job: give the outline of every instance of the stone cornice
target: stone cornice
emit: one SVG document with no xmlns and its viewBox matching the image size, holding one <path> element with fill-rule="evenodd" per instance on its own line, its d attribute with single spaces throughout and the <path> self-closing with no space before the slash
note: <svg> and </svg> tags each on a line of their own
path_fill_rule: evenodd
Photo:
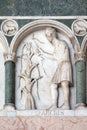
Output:
<svg viewBox="0 0 87 130">
<path fill-rule="evenodd" d="M 87 16 L 0 16 L 0 19 L 22 19 L 20 20 L 25 19 L 87 19 Z"/>
</svg>

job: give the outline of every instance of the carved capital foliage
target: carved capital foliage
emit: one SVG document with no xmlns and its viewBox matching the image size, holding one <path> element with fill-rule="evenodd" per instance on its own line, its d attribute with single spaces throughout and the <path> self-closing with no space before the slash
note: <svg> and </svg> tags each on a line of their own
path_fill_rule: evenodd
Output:
<svg viewBox="0 0 87 130">
<path fill-rule="evenodd" d="M 10 61 L 16 62 L 16 57 L 15 53 L 4 53 L 3 56 L 4 54 L 4 58 L 5 62 Z"/>
<path fill-rule="evenodd" d="M 77 52 L 74 54 L 75 62 L 80 61 L 86 61 L 87 57 L 85 53 L 85 52 L 80 51 L 78 52 Z"/>
</svg>

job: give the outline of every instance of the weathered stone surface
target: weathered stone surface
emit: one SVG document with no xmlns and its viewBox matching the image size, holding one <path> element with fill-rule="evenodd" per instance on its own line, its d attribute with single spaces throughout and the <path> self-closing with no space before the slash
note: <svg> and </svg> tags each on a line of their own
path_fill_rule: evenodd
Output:
<svg viewBox="0 0 87 130">
<path fill-rule="evenodd" d="M 0 119 L 0 129 L 3 130 L 71 130 L 69 129 L 74 130 L 87 130 L 87 117 L 71 117 L 73 118 L 67 117 L 68 118 L 64 117 L 57 117 L 59 118 L 53 117 L 21 117 L 11 118 L 3 117 L 1 118 Z"/>
<path fill-rule="evenodd" d="M 21 1 L 13 0 L 4 0 L 6 1 L 1 0 L 0 3 L 0 14 L 1 16 L 5 15 L 9 16 L 10 15 L 24 15 L 22 16 L 28 15 L 32 16 L 33 15 L 86 15 L 87 13 L 87 6 L 86 8 L 87 1 L 85 0 L 77 0 L 79 1 L 75 0 L 74 1 L 72 0 L 19 0 Z"/>
</svg>

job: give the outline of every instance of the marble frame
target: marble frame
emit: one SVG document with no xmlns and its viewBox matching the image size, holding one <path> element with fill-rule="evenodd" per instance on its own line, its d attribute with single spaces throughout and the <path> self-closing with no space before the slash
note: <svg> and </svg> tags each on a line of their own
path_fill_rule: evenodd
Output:
<svg viewBox="0 0 87 130">
<path fill-rule="evenodd" d="M 70 40 L 74 50 L 75 55 L 76 53 L 75 58 L 75 62 L 82 60 L 85 61 L 84 55 L 86 52 L 86 46 L 87 36 L 84 37 L 81 47 L 80 46 L 77 38 L 73 32 L 69 27 L 62 23 L 54 20 L 50 20 L 46 19 L 47 20 L 38 20 L 31 22 L 24 26 L 16 33 L 11 42 L 10 46 L 9 48 L 8 43 L 5 37 L 1 31 L 1 37 L 2 43 L 5 49 L 5 55 L 4 53 L 5 58 L 5 62 L 10 60 L 11 61 L 15 63 L 16 62 L 15 57 L 16 59 L 16 52 L 19 45 L 25 36 L 26 36 L 34 31 L 37 31 L 35 30 L 40 29 L 48 26 L 56 28 L 62 32 L 69 37 Z M 10 107 L 10 104 L 9 105 Z"/>
</svg>

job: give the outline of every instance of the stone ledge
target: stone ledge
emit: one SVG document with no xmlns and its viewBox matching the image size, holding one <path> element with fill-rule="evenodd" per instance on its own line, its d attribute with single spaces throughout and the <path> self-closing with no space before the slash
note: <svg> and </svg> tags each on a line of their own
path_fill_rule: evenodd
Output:
<svg viewBox="0 0 87 130">
<path fill-rule="evenodd" d="M 60 116 L 64 117 L 63 116 L 69 117 L 73 116 L 72 117 L 87 116 L 87 110 L 48 110 L 50 111 L 46 110 L 23 110 L 25 111 L 21 110 L 15 110 L 9 111 L 4 110 L 0 111 L 0 117 L 5 116 L 5 117 L 9 117 L 24 116 L 28 117 L 31 116 L 47 116 L 58 117 L 62 117 Z"/>
</svg>

